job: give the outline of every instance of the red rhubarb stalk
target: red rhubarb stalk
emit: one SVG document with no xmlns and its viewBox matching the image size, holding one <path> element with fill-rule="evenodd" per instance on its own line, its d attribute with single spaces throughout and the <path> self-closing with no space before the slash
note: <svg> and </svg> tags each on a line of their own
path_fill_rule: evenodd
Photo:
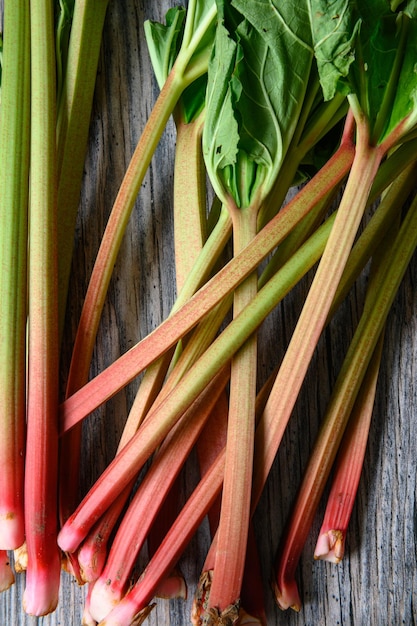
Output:
<svg viewBox="0 0 417 626">
<path fill-rule="evenodd" d="M 250 244 L 221 270 L 186 303 L 155 330 L 81 389 L 66 400 L 61 406 L 61 432 L 68 430 L 116 393 L 139 373 L 171 347 L 184 335 L 195 326 L 202 317 L 248 276 L 257 266 L 278 244 L 316 203 L 324 195 L 342 179 L 349 170 L 353 158 L 354 150 L 353 144 L 347 140 L 323 168 L 281 212 L 266 225 Z"/>
<path fill-rule="evenodd" d="M 170 571 L 177 561 L 220 491 L 222 484 L 224 469 L 225 456 L 222 452 L 210 469 L 201 480 L 186 503 L 164 540 L 143 573 L 139 580 L 104 620 L 100 622 L 100 626 L 124 626 L 131 623 L 135 617 L 137 624 L 142 624 L 148 613 L 148 606 L 154 594 L 159 581 Z"/>
<path fill-rule="evenodd" d="M 286 534 L 283 538 L 277 564 L 277 571 L 275 587 L 277 600 L 282 608 L 300 608 L 300 600 L 295 579 L 295 570 L 316 509 L 324 487 L 323 483 L 329 475 L 343 433 L 355 399 L 381 332 L 395 295 L 417 243 L 417 216 L 415 212 L 416 199 L 407 214 L 391 249 L 390 262 L 383 276 L 373 299 L 373 308 L 372 315 L 362 315 L 358 326 L 335 385 L 330 403 L 312 455 L 309 461 Z"/>
<path fill-rule="evenodd" d="M 344 555 L 346 535 L 361 475 L 373 409 L 383 345 L 383 338 L 381 337 L 370 363 L 352 412 L 339 451 L 331 489 L 328 499 L 325 513 L 314 553 L 314 558 L 339 563 Z"/>
<path fill-rule="evenodd" d="M 111 463 L 61 530 L 59 540 L 62 549 L 69 551 L 75 550 L 93 525 L 111 503 L 136 475 L 142 465 L 178 419 L 214 376 L 257 328 L 264 318 L 320 257 L 328 237 L 328 223 L 311 238 L 310 246 L 303 246 L 290 262 L 279 271 L 258 294 L 239 316 L 233 320 L 186 374 L 182 378 L 165 400 L 145 420 L 136 434 Z"/>
<path fill-rule="evenodd" d="M 27 412 L 27 445 L 25 475 L 25 522 L 28 559 L 23 603 L 26 613 L 44 615 L 54 610 L 58 600 L 61 561 L 57 541 L 58 408 L 58 313 L 57 290 L 55 130 L 56 119 L 55 98 L 54 18 L 52 4 L 46 0 L 33 0 L 30 9 L 31 35 L 31 72 L 32 80 L 31 103 L 31 155 L 29 233 L 28 318 L 28 389 Z"/>
<path fill-rule="evenodd" d="M 152 464 L 123 517 L 110 550 L 103 572 L 95 584 L 92 592 L 90 609 L 97 622 L 104 618 L 126 593 L 134 563 L 150 529 L 152 522 L 188 455 L 219 396 L 227 382 L 229 373 L 227 368 L 210 383 L 201 395 L 172 430 L 159 449 Z"/>
<path fill-rule="evenodd" d="M 0 549 L 16 549 L 24 542 L 24 521 L 23 500 L 26 408 L 26 317 L 27 313 L 26 292 L 28 184 L 29 160 L 29 145 L 30 79 L 29 56 L 30 41 L 28 1 L 23 0 L 6 3 L 4 14 L 4 43 L 1 92 L 0 145 L 1 160 L 0 171 L 0 287 L 0 470 L 2 485 L 0 492 Z"/>
</svg>

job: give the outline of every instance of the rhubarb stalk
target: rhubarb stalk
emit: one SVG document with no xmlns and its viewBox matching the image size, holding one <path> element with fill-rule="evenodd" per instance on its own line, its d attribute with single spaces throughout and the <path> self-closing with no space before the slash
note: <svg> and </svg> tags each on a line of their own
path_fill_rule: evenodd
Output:
<svg viewBox="0 0 417 626">
<path fill-rule="evenodd" d="M 25 475 L 25 524 L 28 561 L 23 602 L 27 614 L 43 615 L 53 611 L 57 605 L 61 563 L 57 540 L 58 403 L 58 313 L 57 290 L 55 130 L 56 119 L 55 96 L 54 18 L 52 4 L 44 0 L 33 0 L 30 9 L 31 37 L 31 72 L 32 80 L 31 103 L 32 125 L 31 129 L 30 176 L 29 250 L 28 301 L 28 389 L 27 412 L 27 445 Z"/>
<path fill-rule="evenodd" d="M 5 34 L 2 80 L 0 127 L 0 151 L 1 157 L 0 180 L 0 297 L 0 471 L 2 478 L 2 488 L 0 492 L 0 549 L 16 549 L 24 542 L 24 512 L 23 507 L 26 404 L 26 313 L 27 216 L 28 206 L 30 82 L 29 47 L 30 37 L 27 1 L 6 2 L 4 14 L 4 28 Z"/>
</svg>

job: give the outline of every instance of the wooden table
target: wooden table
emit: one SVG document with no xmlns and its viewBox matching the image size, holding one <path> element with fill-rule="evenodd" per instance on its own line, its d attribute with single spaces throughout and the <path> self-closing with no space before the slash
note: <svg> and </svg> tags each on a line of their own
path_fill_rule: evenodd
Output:
<svg viewBox="0 0 417 626">
<path fill-rule="evenodd" d="M 417 440 L 415 436 L 417 395 L 417 334 L 416 297 L 417 265 L 414 258 L 389 317 L 382 368 L 366 460 L 347 543 L 346 558 L 337 566 L 311 560 L 322 512 L 317 517 L 297 573 L 304 605 L 300 613 L 282 612 L 274 605 L 269 585 L 273 556 L 311 445 L 350 336 L 351 328 L 361 310 L 361 290 L 354 291 L 322 338 L 255 517 L 256 530 L 265 584 L 268 626 L 360 626 L 413 625 L 417 619 L 416 472 Z M 143 21 L 148 18 L 161 20 L 170 3 L 166 0 L 156 3 L 145 0 L 110 0 L 99 68 L 75 246 L 74 267 L 76 278 L 71 281 L 64 372 L 87 282 L 107 218 L 126 167 L 158 91 L 150 66 L 143 34 Z M 98 337 L 91 374 L 95 374 L 166 318 L 175 297 L 172 234 L 172 167 L 175 138 L 173 124 L 169 125 L 141 190 L 114 273 Z M 84 489 L 92 483 L 112 457 L 136 387 L 132 385 L 86 420 L 82 475 Z M 74 626 L 81 624 L 84 589 L 63 574 L 59 607 L 53 615 L 39 619 L 27 616 L 20 609 L 25 577 L 20 576 L 14 586 L 0 597 L 0 626 Z M 267 321 L 260 332 L 260 373 L 263 380 L 282 354 L 306 293 L 307 283 L 303 283 Z M 188 623 L 193 592 L 208 545 L 207 529 L 204 524 L 180 562 L 189 585 L 188 601 L 159 601 L 148 622 L 152 626 L 183 626 Z M 183 484 L 184 494 L 194 482 L 195 471 L 191 461 Z"/>
</svg>

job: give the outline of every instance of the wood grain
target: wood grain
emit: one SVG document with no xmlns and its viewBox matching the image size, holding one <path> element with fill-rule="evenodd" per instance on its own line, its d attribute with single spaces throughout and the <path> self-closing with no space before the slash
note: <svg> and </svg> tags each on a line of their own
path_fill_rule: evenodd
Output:
<svg viewBox="0 0 417 626">
<path fill-rule="evenodd" d="M 416 296 L 417 264 L 414 258 L 389 317 L 377 397 L 365 465 L 349 533 L 345 560 L 337 566 L 311 560 L 322 514 L 318 514 L 297 573 L 304 605 L 300 613 L 282 612 L 274 605 L 269 584 L 273 557 L 310 448 L 361 307 L 362 295 L 360 285 L 350 296 L 321 340 L 255 517 L 255 526 L 263 570 L 269 626 L 355 626 L 414 625 L 417 611 L 416 525 L 417 393 L 417 335 Z M 171 3 L 165 0 L 155 4 L 149 0 L 111 0 L 105 26 L 76 235 L 63 364 L 63 379 L 87 283 L 110 209 L 132 152 L 158 92 L 151 69 L 143 34 L 144 19 L 161 19 Z M 174 127 L 170 123 L 144 182 L 117 261 L 99 333 L 90 375 L 96 374 L 167 316 L 175 297 L 172 208 L 172 170 L 175 141 Z M 136 387 L 135 383 L 86 420 L 82 472 L 83 490 L 87 489 L 111 459 Z M 24 615 L 21 605 L 25 577 L 20 576 L 12 589 L 0 596 L 0 626 L 74 626 L 81 624 L 84 590 L 63 573 L 59 607 L 53 615 L 38 619 Z M 282 356 L 309 285 L 307 279 L 266 322 L 260 332 L 260 375 L 263 380 Z M 159 601 L 149 620 L 150 626 L 183 626 L 188 623 L 193 591 L 208 545 L 207 527 L 203 524 L 179 564 L 189 584 L 188 601 Z M 192 458 L 182 484 L 184 495 L 192 488 L 196 476 Z"/>
</svg>

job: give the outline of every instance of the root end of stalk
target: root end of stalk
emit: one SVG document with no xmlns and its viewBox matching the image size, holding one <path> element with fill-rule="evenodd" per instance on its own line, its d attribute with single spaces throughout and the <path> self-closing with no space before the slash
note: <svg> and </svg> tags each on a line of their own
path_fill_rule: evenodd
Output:
<svg viewBox="0 0 417 626">
<path fill-rule="evenodd" d="M 330 530 L 324 533 L 321 533 L 317 541 L 314 557 L 317 560 L 325 560 L 337 564 L 343 559 L 345 543 L 345 533 L 341 530 Z"/>
<path fill-rule="evenodd" d="M 278 586 L 277 582 L 272 584 L 273 590 L 276 603 L 281 610 L 286 610 L 291 609 L 297 612 L 301 611 L 301 600 L 298 591 L 297 585 L 294 579 L 289 582 L 285 582 L 285 585 Z"/>
<path fill-rule="evenodd" d="M 26 614 L 40 617 L 41 616 L 49 615 L 50 613 L 54 612 L 58 604 L 58 588 L 52 588 L 52 585 L 42 589 L 40 589 L 38 584 L 30 585 L 27 584 L 23 596 L 23 608 Z"/>
<path fill-rule="evenodd" d="M 41 562 L 31 558 L 31 552 L 29 552 L 28 566 L 26 572 L 26 584 L 23 596 L 23 609 L 28 615 L 43 616 L 52 613 L 56 608 L 58 604 L 60 583 L 61 567 L 61 556 L 57 548 L 49 554 L 44 556 L 44 560 Z"/>
<path fill-rule="evenodd" d="M 95 581 L 90 595 L 89 608 L 90 615 L 98 622 L 101 623 L 111 612 L 120 601 L 122 597 L 121 595 L 116 593 L 114 589 L 105 581 L 100 577 Z"/>
<path fill-rule="evenodd" d="M 240 601 L 230 605 L 221 611 L 217 608 L 210 607 L 209 602 L 210 590 L 214 571 L 210 570 L 205 572 L 201 575 L 193 605 L 191 619 L 193 626 L 231 626 L 239 624 L 242 613 L 240 609 Z M 252 622 L 244 622 L 247 624 Z"/>
<path fill-rule="evenodd" d="M 96 581 L 99 577 L 104 567 L 107 555 L 107 550 L 106 545 L 100 547 L 93 550 L 89 546 L 81 545 L 78 555 L 78 560 L 80 568 L 80 576 L 84 583 L 91 583 Z"/>
<path fill-rule="evenodd" d="M 155 606 L 155 603 L 154 603 L 150 605 L 141 610 L 138 614 L 134 616 L 133 620 L 131 622 L 131 626 L 140 626 L 147 618 Z"/>
<path fill-rule="evenodd" d="M 242 609 L 240 609 L 239 618 L 239 623 L 238 621 L 239 626 L 266 626 L 266 620 L 255 617 L 247 613 Z"/>
<path fill-rule="evenodd" d="M 170 575 L 159 583 L 157 588 L 155 591 L 155 595 L 160 598 L 167 599 L 179 599 L 177 598 L 186 599 L 187 597 L 187 586 L 184 578 L 179 571 L 173 571 Z"/>
<path fill-rule="evenodd" d="M 24 542 L 20 547 L 14 550 L 14 564 L 15 572 L 19 574 L 27 570 L 27 566 L 28 558 L 26 542 Z"/>
</svg>

